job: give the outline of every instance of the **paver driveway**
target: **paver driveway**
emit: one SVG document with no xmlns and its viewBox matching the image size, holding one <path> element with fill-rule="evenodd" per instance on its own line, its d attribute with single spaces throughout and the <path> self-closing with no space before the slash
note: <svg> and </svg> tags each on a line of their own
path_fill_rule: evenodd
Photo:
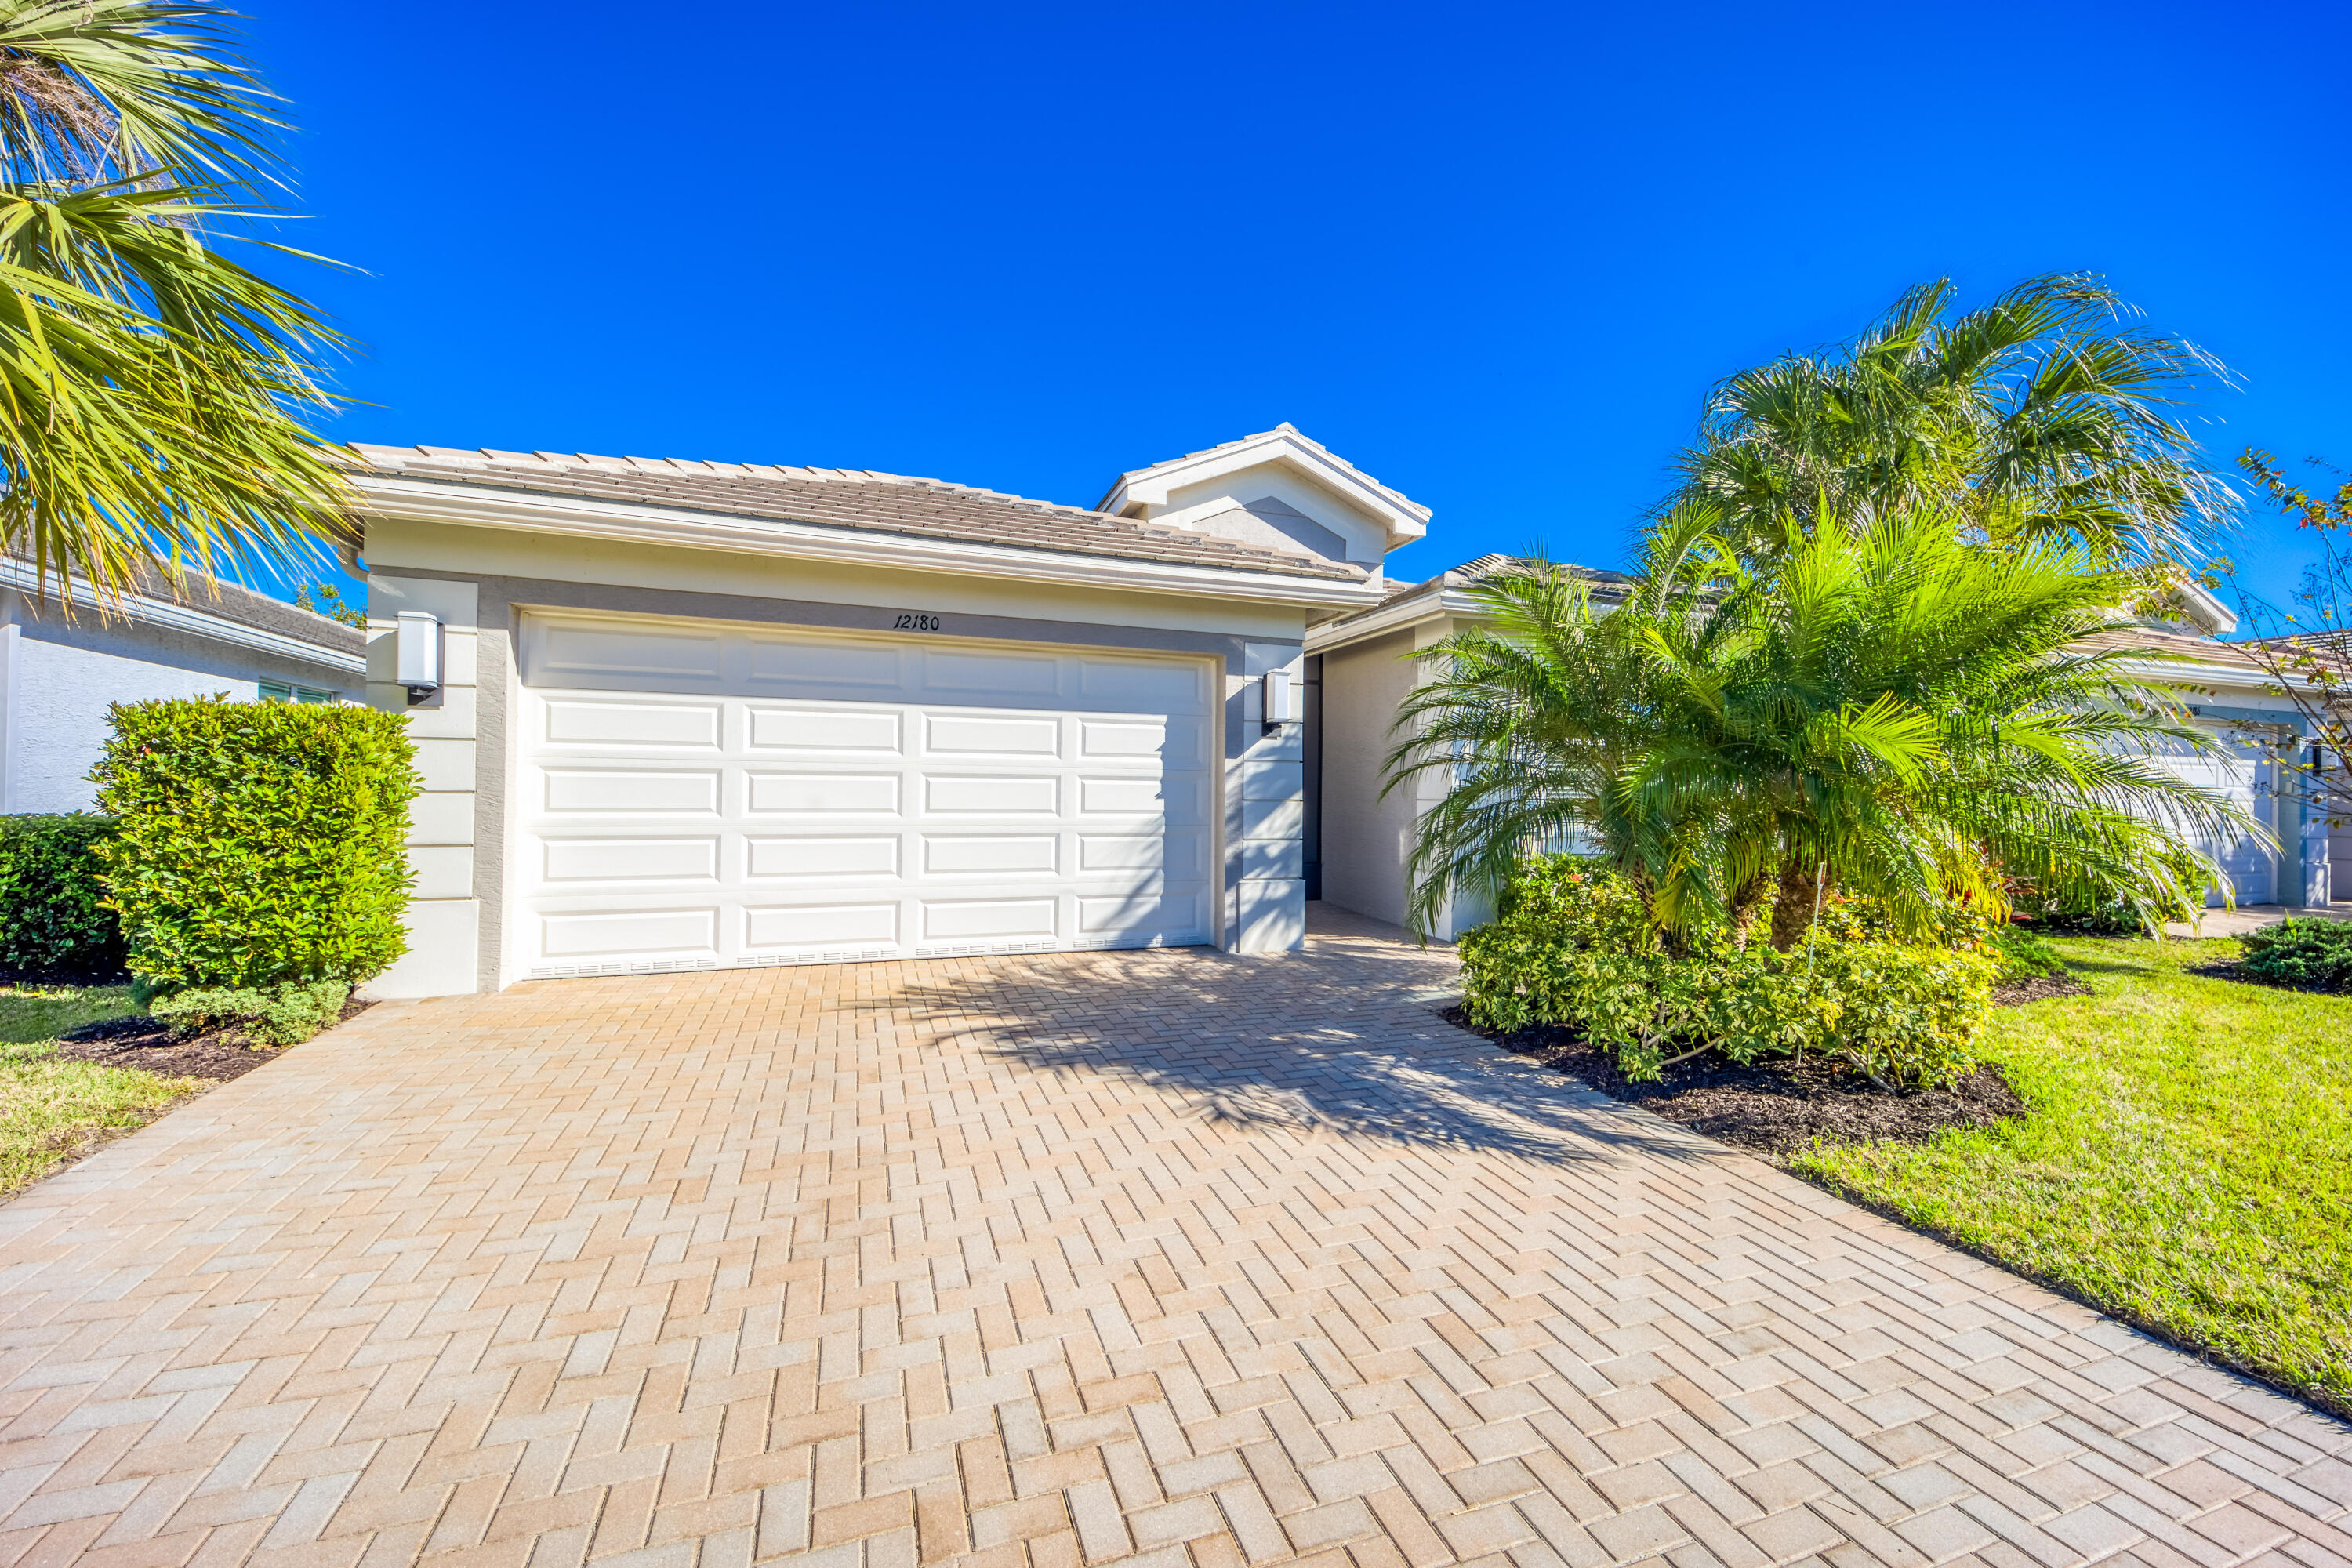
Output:
<svg viewBox="0 0 2352 1568">
<path fill-rule="evenodd" d="M 1448 980 L 1449 962 L 1357 928 L 1282 958 L 1147 952 L 540 984 L 490 998 L 387 1006 L 209 1096 L 0 1210 L 0 1561 L 692 1564 L 1187 1562 L 1753 1563 L 2252 1560 L 2334 1568 L 2351 1561 L 2352 1433 L 1739 1157 L 1527 1068 L 1436 1019 L 1424 988 Z"/>
</svg>

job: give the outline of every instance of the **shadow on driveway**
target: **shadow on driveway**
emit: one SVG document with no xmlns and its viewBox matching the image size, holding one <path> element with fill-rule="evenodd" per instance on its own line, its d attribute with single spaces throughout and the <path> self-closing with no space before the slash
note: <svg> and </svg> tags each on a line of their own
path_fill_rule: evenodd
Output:
<svg viewBox="0 0 2352 1568">
<path fill-rule="evenodd" d="M 1420 947 L 1374 931 L 1316 934 L 1304 952 L 1240 956 L 1202 949 L 997 964 L 966 978 L 913 984 L 892 998 L 929 1026 L 1034 1068 L 1113 1077 L 1181 1094 L 1206 1121 L 1500 1152 L 1550 1163 L 1604 1158 L 1610 1150 L 1633 1149 L 1680 1161 L 1720 1155 L 1720 1148 L 1521 1059 L 1444 1022 L 1438 1011 L 1452 1001 L 1456 973 L 1450 950 Z"/>
</svg>

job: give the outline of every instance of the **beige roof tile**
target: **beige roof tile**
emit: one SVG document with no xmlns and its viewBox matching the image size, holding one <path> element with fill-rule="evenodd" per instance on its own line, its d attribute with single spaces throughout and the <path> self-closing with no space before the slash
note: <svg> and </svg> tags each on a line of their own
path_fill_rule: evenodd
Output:
<svg viewBox="0 0 2352 1568">
<path fill-rule="evenodd" d="M 1364 581 L 1363 569 L 1308 555 L 937 480 L 873 472 L 573 454 L 355 445 L 351 448 L 365 470 L 454 485 L 531 492 L 878 532 L 1348 582 Z"/>
</svg>

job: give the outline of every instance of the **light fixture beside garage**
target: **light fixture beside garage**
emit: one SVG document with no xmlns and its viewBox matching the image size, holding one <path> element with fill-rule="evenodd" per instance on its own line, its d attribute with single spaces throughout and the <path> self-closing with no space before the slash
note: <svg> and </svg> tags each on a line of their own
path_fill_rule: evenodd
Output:
<svg viewBox="0 0 2352 1568">
<path fill-rule="evenodd" d="M 396 640 L 396 679 L 405 689 L 410 705 L 426 702 L 441 687 L 441 624 L 436 616 L 425 612 L 404 610 L 398 613 Z"/>
<path fill-rule="evenodd" d="M 1301 721 L 1297 685 L 1291 671 L 1286 668 L 1266 671 L 1262 678 L 1262 709 L 1265 731 L 1270 734 L 1285 725 Z"/>
</svg>

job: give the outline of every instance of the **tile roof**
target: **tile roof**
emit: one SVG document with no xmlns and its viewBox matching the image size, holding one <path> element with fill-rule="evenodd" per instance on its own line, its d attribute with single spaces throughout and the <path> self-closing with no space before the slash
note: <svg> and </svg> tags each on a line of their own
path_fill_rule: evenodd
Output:
<svg viewBox="0 0 2352 1568">
<path fill-rule="evenodd" d="M 1500 571 L 1526 568 L 1531 562 L 1502 553 L 1490 553 L 1462 564 L 1421 583 L 1396 585 L 1383 603 L 1469 587 Z M 1622 597 L 1622 585 L 1633 581 L 1626 574 L 1561 563 L 1559 569 L 1592 584 L 1592 598 L 1604 604 Z"/>
<path fill-rule="evenodd" d="M 869 471 L 572 454 L 353 446 L 364 471 L 490 489 L 514 490 L 886 533 L 1347 582 L 1364 581 L 1362 568 L 1202 533 L 936 480 Z"/>
<path fill-rule="evenodd" d="M 2228 667 L 2261 677 L 2264 672 L 2263 665 L 2242 646 L 2194 634 L 2174 632 L 2132 624 L 2095 634 L 2084 639 L 2082 647 L 2096 650 L 2120 649 L 2162 655 L 2212 665 Z"/>
<path fill-rule="evenodd" d="M 148 598 L 170 602 L 241 626 L 279 635 L 346 655 L 358 655 L 364 651 L 365 633 L 359 627 L 349 626 L 234 583 L 208 579 L 192 573 L 175 583 L 152 569 L 143 569 L 134 592 Z"/>
</svg>

